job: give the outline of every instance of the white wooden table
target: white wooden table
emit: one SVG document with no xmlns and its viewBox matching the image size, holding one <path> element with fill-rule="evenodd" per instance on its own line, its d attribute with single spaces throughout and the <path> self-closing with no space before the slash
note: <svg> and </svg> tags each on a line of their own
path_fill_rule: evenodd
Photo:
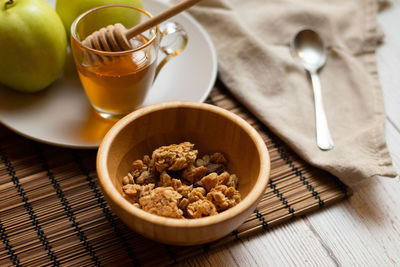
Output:
<svg viewBox="0 0 400 267">
<path fill-rule="evenodd" d="M 251 237 L 189 260 L 182 264 L 189 265 L 216 266 L 365 266 L 400 266 L 400 183 L 398 179 L 379 178 L 373 179 L 357 188 L 353 188 L 354 194 L 350 199 L 277 227 L 268 232 Z M 378 19 L 386 34 L 385 44 L 380 47 L 377 54 L 379 72 L 384 95 L 385 105 L 387 113 L 386 134 L 388 144 L 396 169 L 400 174 L 400 0 L 393 0 L 393 5 L 386 10 L 381 12 Z"/>
</svg>

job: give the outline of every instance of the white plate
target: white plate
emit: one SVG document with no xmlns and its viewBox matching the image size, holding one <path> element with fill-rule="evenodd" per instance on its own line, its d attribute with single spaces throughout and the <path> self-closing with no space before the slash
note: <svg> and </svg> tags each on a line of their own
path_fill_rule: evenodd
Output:
<svg viewBox="0 0 400 267">
<path fill-rule="evenodd" d="M 104 135 L 114 122 L 100 118 L 91 108 L 82 88 L 70 55 L 63 76 L 51 86 L 43 91 L 35 94 L 29 94 L 19 93 L 10 89 L 0 86 L 0 123 L 20 134 L 34 140 L 54 145 L 75 148 L 94 148 L 98 147 Z M 168 62 L 162 70 L 150 91 L 145 101 L 145 105 L 166 101 L 181 100 L 203 102 L 211 90 L 216 79 L 217 65 L 215 49 L 207 33 L 190 15 L 182 13 L 172 19 L 185 27 L 189 37 L 189 43 L 182 54 Z M 146 0 L 143 7 L 154 15 L 166 9 L 168 5 L 152 0 Z"/>
</svg>

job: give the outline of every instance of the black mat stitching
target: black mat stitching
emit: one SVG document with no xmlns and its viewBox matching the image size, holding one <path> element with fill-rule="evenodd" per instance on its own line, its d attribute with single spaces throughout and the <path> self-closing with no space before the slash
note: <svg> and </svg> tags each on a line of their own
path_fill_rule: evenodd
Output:
<svg viewBox="0 0 400 267">
<path fill-rule="evenodd" d="M 2 222 L 0 220 L 0 234 L 3 244 L 4 242 L 5 247 L 7 250 L 7 254 L 9 255 L 12 262 L 15 266 L 22 266 L 16 254 L 15 255 L 15 251 L 10 243 L 8 236 L 4 227 L 3 226 Z"/>
<path fill-rule="evenodd" d="M 87 238 L 82 227 L 80 227 L 72 208 L 69 204 L 69 202 L 54 175 L 51 171 L 44 155 L 37 143 L 31 142 L 32 145 L 42 165 L 43 169 L 45 169 L 47 176 L 50 180 L 52 185 L 56 192 L 65 211 L 69 221 L 72 223 L 73 230 L 79 238 L 85 248 L 86 252 L 88 252 L 92 260 L 96 266 L 101 266 L 100 262 L 93 248 Z"/>
<path fill-rule="evenodd" d="M 24 190 L 21 185 L 14 169 L 10 161 L 0 146 L 0 153 L 3 163 L 6 165 L 8 173 L 14 185 L 17 190 L 19 195 L 24 203 L 24 207 L 28 213 L 39 239 L 50 257 L 51 261 L 52 261 L 54 266 L 60 266 L 60 262 L 58 261 L 56 256 L 52 249 L 52 248 L 49 242 L 40 225 L 40 223 L 28 199 Z"/>
<path fill-rule="evenodd" d="M 106 202 L 104 199 L 102 194 L 98 188 L 96 183 L 93 180 L 88 171 L 84 165 L 77 152 L 77 151 L 73 150 L 72 152 L 73 156 L 81 171 L 86 177 L 86 179 L 89 183 L 89 187 L 91 188 L 98 203 L 105 217 L 112 227 L 114 231 L 122 243 L 128 255 L 132 259 L 132 263 L 136 266 L 140 266 L 141 265 L 136 256 L 132 248 L 123 235 L 117 225 L 110 211 L 107 206 Z"/>
</svg>

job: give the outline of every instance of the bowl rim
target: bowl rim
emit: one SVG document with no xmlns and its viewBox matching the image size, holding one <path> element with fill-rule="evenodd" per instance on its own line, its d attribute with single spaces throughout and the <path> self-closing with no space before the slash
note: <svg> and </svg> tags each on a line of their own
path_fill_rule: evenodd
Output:
<svg viewBox="0 0 400 267">
<path fill-rule="evenodd" d="M 237 115 L 225 109 L 212 105 L 204 103 L 185 101 L 171 101 L 150 105 L 139 109 L 127 115 L 116 123 L 108 132 L 103 139 L 98 150 L 96 164 L 98 179 L 104 194 L 126 212 L 144 221 L 158 225 L 179 228 L 187 228 L 202 227 L 220 223 L 231 219 L 239 215 L 249 209 L 253 204 L 259 200 L 265 191 L 270 178 L 270 172 L 271 166 L 269 154 L 265 143 L 257 131 L 248 123 Z M 194 219 L 180 219 L 164 217 L 152 214 L 135 207 L 124 198 L 117 190 L 114 186 L 108 174 L 107 161 L 109 151 L 114 139 L 123 128 L 138 118 L 154 112 L 166 109 L 173 109 L 175 108 L 189 108 L 200 109 L 213 112 L 232 121 L 241 127 L 250 137 L 255 144 L 260 158 L 260 170 L 255 185 L 241 202 L 229 209 L 216 215 L 212 216 Z"/>
</svg>

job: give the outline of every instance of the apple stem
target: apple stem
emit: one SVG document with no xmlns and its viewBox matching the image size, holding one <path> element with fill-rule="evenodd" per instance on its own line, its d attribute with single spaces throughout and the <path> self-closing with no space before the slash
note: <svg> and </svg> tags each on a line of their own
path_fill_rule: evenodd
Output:
<svg viewBox="0 0 400 267">
<path fill-rule="evenodd" d="M 9 1 L 5 2 L 4 6 L 5 8 L 6 10 L 8 6 L 13 4 L 15 2 L 12 0 L 7 0 Z"/>
</svg>

